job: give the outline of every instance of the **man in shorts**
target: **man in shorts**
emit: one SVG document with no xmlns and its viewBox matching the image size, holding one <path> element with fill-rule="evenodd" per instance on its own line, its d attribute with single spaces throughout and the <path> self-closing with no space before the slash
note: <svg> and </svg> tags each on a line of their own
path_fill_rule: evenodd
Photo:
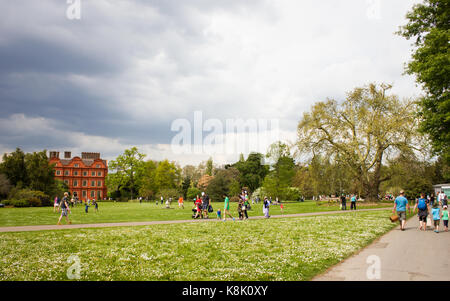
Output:
<svg viewBox="0 0 450 301">
<path fill-rule="evenodd" d="M 408 208 L 409 212 L 411 211 L 409 205 L 408 201 L 404 195 L 404 191 L 400 191 L 400 195 L 395 199 L 394 204 L 393 213 L 397 212 L 397 214 L 399 217 L 400 227 L 401 231 L 405 231 L 406 219 L 406 208 Z"/>
<path fill-rule="evenodd" d="M 61 220 L 63 216 L 65 217 L 68 224 L 71 224 L 71 222 L 68 217 L 68 213 L 70 213 L 69 203 L 68 198 L 68 193 L 66 192 L 65 191 L 64 196 L 60 203 L 61 214 L 57 224 L 60 225 L 61 225 Z"/>
<path fill-rule="evenodd" d="M 420 227 L 418 228 L 421 230 L 426 231 L 426 224 L 429 208 L 427 200 L 424 193 L 421 193 L 421 197 L 417 200 L 413 210 L 413 214 L 415 211 L 417 207 L 418 211 L 418 214 Z"/>
</svg>

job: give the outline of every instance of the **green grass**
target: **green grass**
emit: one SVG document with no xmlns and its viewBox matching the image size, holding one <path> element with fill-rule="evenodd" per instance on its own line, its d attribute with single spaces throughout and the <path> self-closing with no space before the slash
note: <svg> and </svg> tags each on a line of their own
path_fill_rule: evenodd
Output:
<svg viewBox="0 0 450 301">
<path fill-rule="evenodd" d="M 249 280 L 308 280 L 349 256 L 398 224 L 392 224 L 388 218 L 390 210 L 366 212 L 348 212 L 344 214 L 335 215 L 273 219 L 200 223 L 191 223 L 129 227 L 105 228 L 9 233 L 0 233 L 0 280 L 67 280 L 66 272 L 73 263 L 67 261 L 70 255 L 77 255 L 81 263 L 80 280 Z"/>
<path fill-rule="evenodd" d="M 178 220 L 191 219 L 193 202 L 185 203 L 185 209 L 178 209 L 178 205 L 175 201 L 171 204 L 173 209 L 165 209 L 164 206 L 157 205 L 153 202 L 145 203 L 129 203 L 99 202 L 99 213 L 94 212 L 94 207 L 89 207 L 89 213 L 85 214 L 83 205 L 72 208 L 72 212 L 69 216 L 73 224 L 99 223 L 118 222 L 145 221 Z M 0 208 L 0 226 L 48 225 L 56 224 L 60 214 L 53 212 L 53 207 L 38 207 L 36 208 Z M 312 201 L 304 202 L 284 203 L 284 214 L 305 213 L 313 212 L 334 211 L 339 210 L 339 205 L 317 205 Z M 262 216 L 262 203 L 252 205 L 252 210 L 248 212 L 249 216 Z M 388 204 L 368 205 L 362 205 L 358 204 L 358 208 L 372 208 L 392 206 Z M 273 205 L 270 209 L 270 215 L 276 215 L 281 214 L 279 206 Z M 231 203 L 230 211 L 233 216 L 237 216 L 237 203 Z M 223 212 L 223 202 L 212 203 L 216 212 L 219 207 Z M 209 216 L 216 217 L 215 211 Z"/>
</svg>

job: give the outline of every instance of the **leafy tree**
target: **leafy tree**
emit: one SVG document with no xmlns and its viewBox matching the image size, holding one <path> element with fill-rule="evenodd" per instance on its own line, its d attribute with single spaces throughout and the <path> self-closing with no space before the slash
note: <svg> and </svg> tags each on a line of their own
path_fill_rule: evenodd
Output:
<svg viewBox="0 0 450 301">
<path fill-rule="evenodd" d="M 13 187 L 8 179 L 6 175 L 2 174 L 0 174 L 0 197 L 6 197 L 9 193 L 12 187 Z"/>
<path fill-rule="evenodd" d="M 398 151 L 414 149 L 420 137 L 417 133 L 417 122 L 415 114 L 415 102 L 410 100 L 400 101 L 396 95 L 385 95 L 392 86 L 371 84 L 368 86 L 355 89 L 349 93 L 346 100 L 340 104 L 334 100 L 316 103 L 312 108 L 311 112 L 305 112 L 298 126 L 298 137 L 297 144 L 300 154 L 313 154 L 321 153 L 333 160 L 339 158 L 340 162 L 345 162 L 346 167 L 352 174 L 352 178 L 358 181 L 366 198 L 373 200 L 378 200 L 380 183 L 386 181 L 389 177 L 382 177 L 381 172 L 383 159 L 391 153 Z"/>
<path fill-rule="evenodd" d="M 108 182 L 119 187 L 127 186 L 130 190 L 132 200 L 133 199 L 135 191 L 139 189 L 138 183 L 142 178 L 142 174 L 144 170 L 144 162 L 143 160 L 146 155 L 138 152 L 138 150 L 135 146 L 130 149 L 125 150 L 123 154 L 118 156 L 115 160 L 111 160 L 109 165 L 109 169 L 116 172 L 108 175 L 110 179 Z"/>
<path fill-rule="evenodd" d="M 181 185 L 181 189 L 183 196 L 184 199 L 188 198 L 187 197 L 187 193 L 190 186 L 191 188 L 191 181 L 190 177 L 185 177 Z"/>
<path fill-rule="evenodd" d="M 218 170 L 216 174 L 209 184 L 206 190 L 211 199 L 215 201 L 219 200 L 223 200 L 222 195 L 230 193 L 230 188 L 231 184 L 238 182 L 239 176 L 239 171 L 234 168 L 224 169 Z"/>
<path fill-rule="evenodd" d="M 241 186 L 244 187 L 244 186 L 249 188 L 250 192 L 255 190 L 262 185 L 263 180 L 269 171 L 269 166 L 262 164 L 264 157 L 264 155 L 260 153 L 251 153 L 245 161 L 243 158 L 231 166 L 235 167 L 240 173 L 240 177 L 239 181 Z"/>
<path fill-rule="evenodd" d="M 27 170 L 25 164 L 25 154 L 19 147 L 15 151 L 9 154 L 5 153 L 3 156 L 2 162 L 0 164 L 0 172 L 4 174 L 8 179 L 11 185 L 15 186 L 20 185 L 25 188 L 29 183 L 29 179 L 27 175 Z"/>
<path fill-rule="evenodd" d="M 448 165 L 450 161 L 450 134 L 449 130 L 450 120 L 450 19 L 450 2 L 447 0 L 426 0 L 422 3 L 416 4 L 410 12 L 406 16 L 408 23 L 400 28 L 398 34 L 408 39 L 414 39 L 412 60 L 408 64 L 406 70 L 407 74 L 414 74 L 418 83 L 422 85 L 426 95 L 420 102 L 420 114 L 422 118 L 420 129 L 429 135 L 432 141 L 434 151 L 443 155 Z"/>
<path fill-rule="evenodd" d="M 25 155 L 25 165 L 29 184 L 28 186 L 31 190 L 42 191 L 49 194 L 56 185 L 54 175 L 54 171 L 53 166 L 49 165 L 49 160 L 47 156 L 47 152 L 45 151 L 29 153 Z"/>
<path fill-rule="evenodd" d="M 174 162 L 170 162 L 167 160 L 159 162 L 155 172 L 155 176 L 154 180 L 158 189 L 158 191 L 164 189 L 173 189 L 177 188 L 180 183 L 181 175 L 181 170 Z"/>
<path fill-rule="evenodd" d="M 144 164 L 140 189 L 139 188 L 139 193 L 142 197 L 153 198 L 155 197 L 158 191 L 158 186 L 155 180 L 156 171 L 158 163 L 158 162 L 151 160 L 148 161 L 144 163 Z"/>
<path fill-rule="evenodd" d="M 206 174 L 210 176 L 213 176 L 213 161 L 211 157 L 207 162 L 206 165 Z"/>
<path fill-rule="evenodd" d="M 296 166 L 294 160 L 291 155 L 288 145 L 284 143 L 280 142 L 276 142 L 269 147 L 269 150 L 266 156 L 273 162 L 272 168 L 273 168 L 265 178 L 263 184 L 264 190 L 268 193 L 273 197 L 278 197 L 282 199 L 287 199 L 288 193 L 289 193 L 288 189 L 292 186 L 294 177 L 296 173 Z"/>
<path fill-rule="evenodd" d="M 193 200 L 197 195 L 200 196 L 201 194 L 201 190 L 195 187 L 189 187 L 187 191 L 187 200 Z"/>
</svg>

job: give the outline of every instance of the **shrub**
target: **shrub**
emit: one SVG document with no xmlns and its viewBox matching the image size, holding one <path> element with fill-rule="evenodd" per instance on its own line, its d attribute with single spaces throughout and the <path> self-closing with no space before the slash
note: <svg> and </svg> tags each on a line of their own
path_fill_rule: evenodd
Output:
<svg viewBox="0 0 450 301">
<path fill-rule="evenodd" d="M 230 202 L 239 202 L 240 198 L 238 196 L 234 196 L 230 198 Z"/>
<path fill-rule="evenodd" d="M 28 200 L 24 199 L 20 199 L 16 200 L 11 200 L 12 205 L 15 207 L 19 208 L 26 207 L 30 207 L 30 202 Z"/>
<path fill-rule="evenodd" d="M 17 188 L 11 190 L 9 197 L 10 200 L 26 200 L 28 204 L 29 202 L 30 204 L 30 200 L 34 207 L 43 206 L 52 206 L 53 204 L 50 199 L 48 195 L 41 191 L 37 191 L 26 189 L 17 189 Z M 39 201 L 35 200 L 38 199 Z"/>
<path fill-rule="evenodd" d="M 29 199 L 29 203 L 31 207 L 40 207 L 42 206 L 42 202 L 39 198 L 35 197 L 33 197 Z"/>
</svg>

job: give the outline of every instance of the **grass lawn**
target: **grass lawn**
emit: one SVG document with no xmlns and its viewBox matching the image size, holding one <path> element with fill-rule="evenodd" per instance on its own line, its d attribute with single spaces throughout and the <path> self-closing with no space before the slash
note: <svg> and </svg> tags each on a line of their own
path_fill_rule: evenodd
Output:
<svg viewBox="0 0 450 301">
<path fill-rule="evenodd" d="M 85 214 L 83 205 L 72 208 L 72 212 L 69 216 L 73 224 L 97 223 L 120 222 L 143 221 L 178 220 L 191 219 L 193 202 L 185 203 L 185 209 L 178 209 L 178 204 L 174 201 L 171 207 L 176 209 L 164 209 L 165 206 L 157 205 L 153 202 L 145 203 L 127 203 L 99 202 L 99 213 L 94 212 L 94 207 L 89 207 L 89 213 Z M 53 207 L 36 207 L 34 208 L 0 208 L 0 226 L 50 225 L 55 224 L 59 217 L 59 213 L 53 213 Z M 311 201 L 306 202 L 284 203 L 284 214 L 302 213 L 328 211 L 335 211 L 340 209 L 337 204 L 330 205 L 326 204 L 318 206 L 315 202 Z M 248 212 L 249 216 L 262 216 L 262 203 L 252 205 L 252 210 Z M 390 206 L 390 204 L 366 205 L 358 204 L 358 208 L 374 208 Z M 276 215 L 281 214 L 279 206 L 273 205 L 270 209 L 270 215 Z M 231 203 L 230 213 L 234 216 L 238 216 L 237 211 L 237 203 Z M 223 202 L 212 203 L 216 212 L 219 207 L 223 211 Z M 215 218 L 216 214 L 215 212 L 209 215 Z"/>
<path fill-rule="evenodd" d="M 70 255 L 77 255 L 81 263 L 80 280 L 263 280 L 308 280 L 349 256 L 398 224 L 392 224 L 388 218 L 390 210 L 367 212 L 349 212 L 337 215 L 286 218 L 278 219 L 176 224 L 132 227 L 105 228 L 9 233 L 0 233 L 0 280 L 67 280 L 66 272 L 73 263 L 67 261 Z"/>
</svg>

